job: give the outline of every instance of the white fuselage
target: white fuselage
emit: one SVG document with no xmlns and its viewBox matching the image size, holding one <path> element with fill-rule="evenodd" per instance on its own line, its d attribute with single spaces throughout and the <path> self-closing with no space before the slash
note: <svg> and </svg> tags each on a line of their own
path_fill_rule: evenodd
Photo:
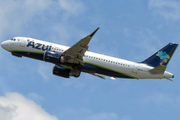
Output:
<svg viewBox="0 0 180 120">
<path fill-rule="evenodd" d="M 154 68 L 152 67 L 142 63 L 138 63 L 121 59 L 108 56 L 91 52 L 87 51 L 84 56 L 83 59 L 84 63 L 86 63 L 103 68 L 103 69 L 107 69 L 111 71 L 119 73 L 131 77 L 129 78 L 140 79 L 153 79 L 166 78 L 168 79 L 173 77 L 173 74 L 170 73 L 166 71 L 162 74 L 151 74 L 150 70 Z M 2 43 L 1 46 L 5 49 L 10 52 L 18 52 L 35 53 L 44 54 L 45 50 L 50 50 L 62 53 L 68 49 L 69 47 L 52 43 L 25 37 L 16 37 L 16 41 L 10 40 L 8 40 Z M 109 74 L 106 75 L 110 76 Z M 30 42 L 31 40 L 31 44 Z"/>
</svg>

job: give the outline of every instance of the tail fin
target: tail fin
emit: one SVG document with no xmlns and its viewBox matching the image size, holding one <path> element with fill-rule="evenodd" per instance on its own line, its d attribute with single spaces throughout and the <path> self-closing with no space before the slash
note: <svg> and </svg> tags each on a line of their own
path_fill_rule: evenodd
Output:
<svg viewBox="0 0 180 120">
<path fill-rule="evenodd" d="M 174 43 L 170 43 L 168 44 L 164 47 L 148 58 L 142 62 L 140 63 L 143 63 L 153 67 L 164 66 L 166 67 L 167 66 L 175 51 L 178 46 L 178 44 Z"/>
</svg>

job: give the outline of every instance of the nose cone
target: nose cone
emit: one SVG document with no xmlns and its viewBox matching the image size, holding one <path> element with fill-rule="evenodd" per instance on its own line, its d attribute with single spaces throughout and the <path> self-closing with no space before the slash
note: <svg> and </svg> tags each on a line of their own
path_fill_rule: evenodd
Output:
<svg viewBox="0 0 180 120">
<path fill-rule="evenodd" d="M 5 41 L 1 43 L 1 47 L 6 50 L 7 50 L 8 44 L 8 43 L 9 42 Z"/>
</svg>

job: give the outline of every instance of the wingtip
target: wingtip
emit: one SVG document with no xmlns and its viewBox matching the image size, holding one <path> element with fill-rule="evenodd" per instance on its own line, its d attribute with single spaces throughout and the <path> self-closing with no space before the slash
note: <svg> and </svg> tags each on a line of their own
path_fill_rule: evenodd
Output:
<svg viewBox="0 0 180 120">
<path fill-rule="evenodd" d="M 97 29 L 92 32 L 92 33 L 88 36 L 93 37 L 95 33 L 99 30 L 99 26 Z"/>
</svg>

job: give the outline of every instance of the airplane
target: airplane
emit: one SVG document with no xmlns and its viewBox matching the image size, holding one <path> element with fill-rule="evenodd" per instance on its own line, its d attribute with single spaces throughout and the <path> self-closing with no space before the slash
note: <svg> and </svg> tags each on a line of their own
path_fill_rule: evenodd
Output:
<svg viewBox="0 0 180 120">
<path fill-rule="evenodd" d="M 165 46 L 161 49 L 154 53 L 153 55 L 141 62 L 134 62 L 101 54 L 96 53 L 88 51 L 88 45 L 90 41 L 97 31 L 98 31 L 99 27 L 88 35 L 70 47 L 65 46 L 56 44 L 35 39 L 27 37 L 15 37 L 9 40 L 5 41 L 1 43 L 2 48 L 8 51 L 13 55 L 17 57 L 21 57 L 23 56 L 40 60 L 47 62 L 53 63 L 54 65 L 52 72 L 53 74 L 61 77 L 68 78 L 71 76 L 78 77 L 80 76 L 81 72 L 85 72 L 103 79 L 107 79 L 108 78 L 113 80 L 117 78 L 142 79 L 167 79 L 173 81 L 169 78 L 174 78 L 174 75 L 171 73 L 166 71 L 167 66 L 175 51 L 179 44 L 174 43 L 170 43 Z"/>
</svg>

